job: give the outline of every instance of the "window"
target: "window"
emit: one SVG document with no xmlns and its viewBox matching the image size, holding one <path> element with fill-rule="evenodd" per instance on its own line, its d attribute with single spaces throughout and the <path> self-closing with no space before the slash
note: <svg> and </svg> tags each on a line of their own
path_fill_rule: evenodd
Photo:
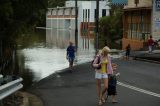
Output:
<svg viewBox="0 0 160 106">
<path fill-rule="evenodd" d="M 106 16 L 106 9 L 102 9 L 102 17 Z"/>
<path fill-rule="evenodd" d="M 85 9 L 85 17 L 87 20 L 87 9 Z"/>
<path fill-rule="evenodd" d="M 85 15 L 84 17 L 85 13 L 83 8 L 83 21 L 84 19 Z"/>
<path fill-rule="evenodd" d="M 90 17 L 90 9 L 88 9 L 88 20 Z"/>
<path fill-rule="evenodd" d="M 97 12 L 95 8 L 94 14 L 94 18 L 98 17 L 96 16 L 97 14 Z"/>
</svg>

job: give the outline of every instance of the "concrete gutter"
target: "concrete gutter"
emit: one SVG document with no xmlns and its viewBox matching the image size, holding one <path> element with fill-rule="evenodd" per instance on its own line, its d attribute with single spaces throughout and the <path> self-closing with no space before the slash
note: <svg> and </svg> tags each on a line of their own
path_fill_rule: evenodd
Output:
<svg viewBox="0 0 160 106">
<path fill-rule="evenodd" d="M 153 53 L 149 54 L 148 51 L 135 51 L 131 52 L 131 57 L 133 57 L 133 59 L 143 61 L 154 63 L 160 64 L 160 50 L 154 50 Z"/>
</svg>

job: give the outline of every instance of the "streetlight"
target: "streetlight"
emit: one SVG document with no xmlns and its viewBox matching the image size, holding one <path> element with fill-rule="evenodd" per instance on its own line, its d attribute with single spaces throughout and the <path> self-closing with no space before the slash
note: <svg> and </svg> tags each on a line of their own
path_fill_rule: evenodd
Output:
<svg viewBox="0 0 160 106">
<path fill-rule="evenodd" d="M 78 26 L 77 28 L 78 22 L 78 13 L 77 0 L 75 0 L 75 41 L 76 51 L 78 47 Z"/>
<path fill-rule="evenodd" d="M 96 0 L 96 52 L 98 52 L 99 44 L 99 0 Z"/>
</svg>

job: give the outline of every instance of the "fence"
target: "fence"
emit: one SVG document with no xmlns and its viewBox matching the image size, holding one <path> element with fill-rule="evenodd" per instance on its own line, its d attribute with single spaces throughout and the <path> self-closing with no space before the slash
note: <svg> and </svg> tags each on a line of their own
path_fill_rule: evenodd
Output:
<svg viewBox="0 0 160 106">
<path fill-rule="evenodd" d="M 0 77 L 0 106 L 6 106 L 2 104 L 4 103 L 2 102 L 4 98 L 5 98 L 13 94 L 17 91 L 21 89 L 23 86 L 21 83 L 23 79 L 19 77 L 13 76 L 9 76 L 3 77 L 1 74 Z M 16 103 L 12 103 L 15 105 L 13 106 L 17 106 Z M 14 98 L 12 98 L 13 100 L 14 102 Z"/>
</svg>

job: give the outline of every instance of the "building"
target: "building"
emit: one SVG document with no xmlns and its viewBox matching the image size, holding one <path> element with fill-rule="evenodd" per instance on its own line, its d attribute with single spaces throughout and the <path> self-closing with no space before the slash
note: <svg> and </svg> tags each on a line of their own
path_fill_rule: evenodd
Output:
<svg viewBox="0 0 160 106">
<path fill-rule="evenodd" d="M 49 30 L 49 28 L 69 30 L 71 31 L 67 32 L 69 34 L 74 34 L 75 26 L 75 1 L 73 1 L 69 0 L 71 1 L 66 1 L 64 7 L 50 8 L 49 7 L 48 12 L 46 18 L 46 25 Z M 78 35 L 80 35 L 82 37 L 88 37 L 88 35 L 90 39 L 94 39 L 94 34 L 95 26 L 96 8 L 96 0 L 92 1 L 79 1 L 77 2 L 78 6 Z M 99 2 L 99 17 L 107 16 L 109 15 L 109 11 L 110 7 L 106 4 L 109 2 L 102 0 L 100 1 Z M 53 34 L 53 31 L 47 32 L 48 33 Z M 58 32 L 58 34 L 63 33 L 62 31 L 60 32 Z M 74 42 L 74 38 L 70 38 L 73 40 Z M 55 33 L 57 31 L 54 31 L 54 35 Z"/>
<path fill-rule="evenodd" d="M 110 15 L 113 15 L 114 14 L 116 10 L 122 10 L 123 13 L 123 9 L 126 4 L 127 6 L 127 2 L 129 1 L 125 0 L 111 0 L 111 4 L 110 7 L 111 7 L 110 11 Z"/>
<path fill-rule="evenodd" d="M 111 5 L 114 6 L 122 7 L 128 4 L 126 3 L 129 1 L 125 0 L 111 0 Z"/>
<path fill-rule="evenodd" d="M 143 46 L 146 46 L 146 43 L 150 35 L 152 35 L 155 40 L 156 40 L 160 39 L 160 4 L 160 0 L 128 0 L 128 5 L 124 6 L 123 25 L 123 35 L 122 44 L 122 48 L 125 49 L 125 48 L 129 43 L 131 46 L 132 50 L 138 50 L 145 47 Z"/>
</svg>

